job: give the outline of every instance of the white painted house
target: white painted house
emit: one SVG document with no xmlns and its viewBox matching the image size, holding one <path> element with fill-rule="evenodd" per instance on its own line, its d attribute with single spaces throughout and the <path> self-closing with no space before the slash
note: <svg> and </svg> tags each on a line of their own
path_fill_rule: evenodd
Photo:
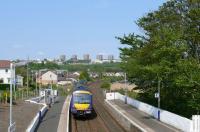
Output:
<svg viewBox="0 0 200 132">
<path fill-rule="evenodd" d="M 52 83 L 53 84 L 57 84 L 58 80 L 58 76 L 55 72 L 51 71 L 48 71 L 46 72 L 39 77 L 38 82 L 44 85 L 51 84 Z"/>
<path fill-rule="evenodd" d="M 10 82 L 11 74 L 10 65 L 12 63 L 8 60 L 0 60 L 0 83 L 3 84 L 9 84 Z"/>
</svg>

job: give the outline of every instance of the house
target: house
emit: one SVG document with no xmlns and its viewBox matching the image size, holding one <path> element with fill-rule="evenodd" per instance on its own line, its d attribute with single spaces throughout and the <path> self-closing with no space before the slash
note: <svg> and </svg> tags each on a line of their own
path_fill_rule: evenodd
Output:
<svg viewBox="0 0 200 132">
<path fill-rule="evenodd" d="M 74 72 L 73 75 L 78 76 L 80 76 L 80 73 L 78 72 Z"/>
<path fill-rule="evenodd" d="M 99 74 L 97 73 L 92 72 L 88 74 L 91 76 L 89 77 L 94 78 L 98 78 L 99 76 Z"/>
<path fill-rule="evenodd" d="M 0 83 L 3 84 L 9 84 L 10 83 L 11 73 L 10 67 L 11 61 L 7 60 L 0 60 Z"/>
<path fill-rule="evenodd" d="M 25 78 L 19 75 L 16 75 L 16 83 L 18 87 L 22 87 L 23 85 L 23 78 Z"/>
<path fill-rule="evenodd" d="M 63 81 L 62 82 L 66 81 L 67 77 L 67 73 L 66 75 L 65 72 L 59 71 L 44 71 L 40 72 L 40 75 L 38 75 L 37 80 L 37 82 L 42 84 L 43 85 L 54 84 L 58 84 L 58 82 L 59 82 Z"/>
<path fill-rule="evenodd" d="M 56 72 L 50 71 L 48 71 L 44 73 L 40 76 L 39 77 L 37 80 L 37 82 L 42 84 L 43 85 L 53 84 L 57 84 L 58 80 L 58 74 L 57 76 Z"/>
</svg>

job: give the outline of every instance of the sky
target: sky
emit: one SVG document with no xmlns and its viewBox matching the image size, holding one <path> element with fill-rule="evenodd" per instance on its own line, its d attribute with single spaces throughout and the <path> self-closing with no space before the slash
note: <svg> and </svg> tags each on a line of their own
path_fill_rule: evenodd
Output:
<svg viewBox="0 0 200 132">
<path fill-rule="evenodd" d="M 114 37 L 119 36 L 123 36 L 124 34 L 135 33 L 142 33 L 142 30 L 138 28 L 135 23 L 137 20 L 151 11 L 157 10 L 166 0 L 5 0 L 0 1 L 0 59 L 25 59 L 29 56 L 30 59 L 57 58 L 64 53 L 68 59 L 74 54 L 77 54 L 80 59 L 83 55 L 89 53 L 93 59 L 98 54 L 106 55 L 113 54 L 117 59 L 119 55 L 119 50 L 118 48 L 122 46 L 119 41 Z"/>
</svg>

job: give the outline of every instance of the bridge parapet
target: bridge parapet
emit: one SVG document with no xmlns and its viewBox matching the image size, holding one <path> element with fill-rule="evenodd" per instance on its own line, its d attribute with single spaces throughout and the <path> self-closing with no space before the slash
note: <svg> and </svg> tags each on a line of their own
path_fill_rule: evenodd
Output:
<svg viewBox="0 0 200 132">
<path fill-rule="evenodd" d="M 186 132 L 190 132 L 191 128 L 192 120 L 186 118 L 170 112 L 161 109 L 160 112 L 160 121 L 167 124 L 172 126 L 176 128 Z M 137 100 L 133 99 L 129 97 L 127 97 L 127 104 L 128 104 L 139 110 L 144 112 L 153 117 L 157 119 L 158 117 L 158 108 L 155 107 L 150 105 Z M 117 92 L 113 92 L 111 93 L 106 93 L 106 100 L 113 100 L 118 99 L 124 102 L 126 97 L 123 95 Z"/>
</svg>

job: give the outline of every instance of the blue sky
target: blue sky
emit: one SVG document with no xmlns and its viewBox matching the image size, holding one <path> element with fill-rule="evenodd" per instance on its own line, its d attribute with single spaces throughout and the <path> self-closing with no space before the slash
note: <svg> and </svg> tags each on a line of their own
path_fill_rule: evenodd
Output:
<svg viewBox="0 0 200 132">
<path fill-rule="evenodd" d="M 165 0 L 7 0 L 3 1 L 0 1 L 0 59 L 24 59 L 28 56 L 31 58 L 55 58 L 64 53 L 69 58 L 72 54 L 76 54 L 81 58 L 83 54 L 87 53 L 91 54 L 92 58 L 95 58 L 95 55 L 100 53 L 105 54 L 112 54 L 119 57 L 119 52 L 118 48 L 121 46 L 118 40 L 115 39 L 115 36 L 121 36 L 132 32 L 139 33 L 140 31 L 135 22 L 139 18 L 143 16 L 150 11 L 156 10 Z"/>
</svg>

